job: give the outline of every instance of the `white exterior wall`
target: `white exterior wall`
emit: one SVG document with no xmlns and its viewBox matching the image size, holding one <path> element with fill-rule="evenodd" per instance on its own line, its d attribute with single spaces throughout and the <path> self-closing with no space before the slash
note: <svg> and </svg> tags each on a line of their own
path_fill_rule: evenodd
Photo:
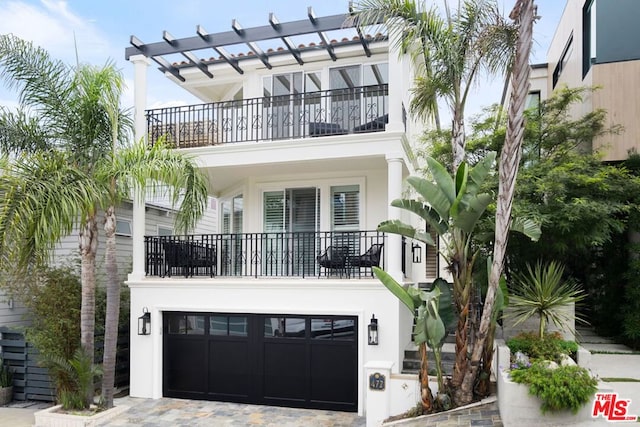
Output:
<svg viewBox="0 0 640 427">
<path fill-rule="evenodd" d="M 151 315 L 151 336 L 138 336 L 136 322 L 131 323 L 131 355 L 131 368 L 130 395 L 134 397 L 162 398 L 162 312 L 167 311 L 181 311 L 239 313 L 259 313 L 321 315 L 345 315 L 358 317 L 358 366 L 363 367 L 366 362 L 373 360 L 387 360 L 393 362 L 392 372 L 398 373 L 402 364 L 397 348 L 407 346 L 409 335 L 408 328 L 398 335 L 395 321 L 409 311 L 377 280 L 353 280 L 349 282 L 327 279 L 230 279 L 218 278 L 214 280 L 186 279 L 147 279 L 141 282 L 129 284 L 131 291 L 131 311 L 133 320 L 142 313 L 143 307 L 147 307 Z M 367 345 L 367 326 L 373 313 L 379 320 L 379 346 Z M 358 370 L 358 412 L 362 415 L 366 391 L 366 382 L 363 369 Z"/>
</svg>

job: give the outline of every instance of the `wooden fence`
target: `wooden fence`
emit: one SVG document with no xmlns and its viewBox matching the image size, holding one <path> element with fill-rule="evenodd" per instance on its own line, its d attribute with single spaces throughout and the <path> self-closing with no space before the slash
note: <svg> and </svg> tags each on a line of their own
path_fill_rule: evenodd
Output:
<svg viewBox="0 0 640 427">
<path fill-rule="evenodd" d="M 46 368 L 39 366 L 38 361 L 38 350 L 25 339 L 23 332 L 0 327 L 0 356 L 9 366 L 13 374 L 14 393 L 13 400 L 55 401 L 55 388 Z M 121 328 L 119 332 L 115 387 L 126 387 L 129 383 L 129 328 Z M 103 335 L 96 335 L 96 363 L 101 363 L 103 344 Z"/>
</svg>

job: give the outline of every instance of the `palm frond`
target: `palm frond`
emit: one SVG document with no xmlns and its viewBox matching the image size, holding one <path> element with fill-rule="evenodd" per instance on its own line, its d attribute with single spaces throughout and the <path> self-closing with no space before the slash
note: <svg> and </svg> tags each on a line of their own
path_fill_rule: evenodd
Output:
<svg viewBox="0 0 640 427">
<path fill-rule="evenodd" d="M 30 155 L 26 154 L 14 160 L 4 158 L 0 165 L 0 193 L 3 197 L 0 201 L 0 253 L 5 260 L 12 260 L 14 268 L 23 269 L 33 262 L 42 262 L 46 260 L 56 243 L 63 237 L 70 234 L 73 230 L 84 218 L 84 214 L 93 210 L 95 205 L 106 196 L 105 188 L 100 186 L 91 176 L 73 166 L 68 157 L 58 152 L 54 151 Z"/>
<path fill-rule="evenodd" d="M 161 142 L 157 142 L 151 147 L 146 146 L 143 141 L 138 141 L 131 146 L 120 150 L 112 163 L 102 165 L 98 175 L 104 178 L 113 177 L 118 183 L 121 197 L 130 197 L 133 191 L 143 194 L 148 191 L 154 196 L 166 193 L 167 185 L 174 190 L 170 192 L 172 205 L 179 208 L 175 224 L 178 232 L 185 232 L 193 228 L 204 213 L 208 199 L 208 179 L 192 158 L 169 148 Z"/>
<path fill-rule="evenodd" d="M 67 118 L 68 107 L 66 102 L 73 87 L 72 83 L 73 73 L 63 62 L 54 59 L 44 50 L 11 34 L 0 35 L 0 79 L 4 81 L 7 88 L 17 90 L 19 98 L 21 104 L 31 107 L 53 124 L 58 122 L 57 114 Z"/>
</svg>

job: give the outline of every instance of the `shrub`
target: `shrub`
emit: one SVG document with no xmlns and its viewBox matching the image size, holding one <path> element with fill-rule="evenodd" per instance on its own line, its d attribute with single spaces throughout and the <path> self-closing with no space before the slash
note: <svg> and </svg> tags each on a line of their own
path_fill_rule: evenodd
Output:
<svg viewBox="0 0 640 427">
<path fill-rule="evenodd" d="M 80 410 L 89 408 L 89 403 L 86 398 L 89 393 L 93 391 L 94 379 L 101 375 L 100 369 L 92 364 L 91 357 L 84 352 L 80 347 L 75 352 L 73 358 L 67 360 L 61 357 L 45 355 L 44 360 L 56 382 L 58 398 L 64 410 Z"/>
<path fill-rule="evenodd" d="M 43 267 L 35 278 L 29 284 L 30 298 L 25 298 L 24 302 L 32 314 L 33 322 L 32 326 L 27 329 L 26 334 L 28 341 L 36 347 L 41 354 L 53 355 L 67 360 L 72 358 L 80 342 L 80 322 L 81 286 L 77 272 L 73 267 L 51 268 Z"/>
<path fill-rule="evenodd" d="M 591 376 L 587 369 L 577 366 L 561 366 L 554 369 L 547 368 L 543 362 L 536 362 L 530 368 L 511 371 L 510 376 L 513 381 L 517 383 L 528 384 L 530 394 L 536 396 L 542 400 L 541 410 L 543 414 L 549 411 L 571 410 L 574 414 L 591 399 L 597 390 L 597 380 Z"/>
<path fill-rule="evenodd" d="M 562 355 L 575 356 L 579 345 L 573 341 L 564 341 L 559 333 L 546 334 L 542 339 L 537 334 L 530 332 L 523 332 L 507 341 L 507 346 L 510 348 L 512 355 L 519 351 L 529 356 L 530 360 L 550 360 L 559 362 Z"/>
</svg>

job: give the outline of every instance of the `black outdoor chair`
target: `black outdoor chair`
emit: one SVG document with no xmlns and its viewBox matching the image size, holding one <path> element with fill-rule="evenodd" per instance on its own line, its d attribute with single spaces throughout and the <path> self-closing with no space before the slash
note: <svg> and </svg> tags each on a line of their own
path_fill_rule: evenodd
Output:
<svg viewBox="0 0 640 427">
<path fill-rule="evenodd" d="M 349 257 L 349 263 L 351 267 L 358 268 L 358 276 L 360 277 L 362 268 L 367 268 L 370 270 L 370 274 L 373 275 L 372 271 L 372 267 L 379 267 L 383 245 L 382 243 L 372 245 L 364 254 L 357 256 L 353 256 Z"/>
<path fill-rule="evenodd" d="M 326 273 L 329 273 L 333 270 L 338 272 L 341 279 L 343 275 L 347 276 L 347 257 L 349 250 L 349 246 L 328 246 L 324 253 L 320 255 L 316 258 L 319 265 L 324 268 Z"/>
</svg>

